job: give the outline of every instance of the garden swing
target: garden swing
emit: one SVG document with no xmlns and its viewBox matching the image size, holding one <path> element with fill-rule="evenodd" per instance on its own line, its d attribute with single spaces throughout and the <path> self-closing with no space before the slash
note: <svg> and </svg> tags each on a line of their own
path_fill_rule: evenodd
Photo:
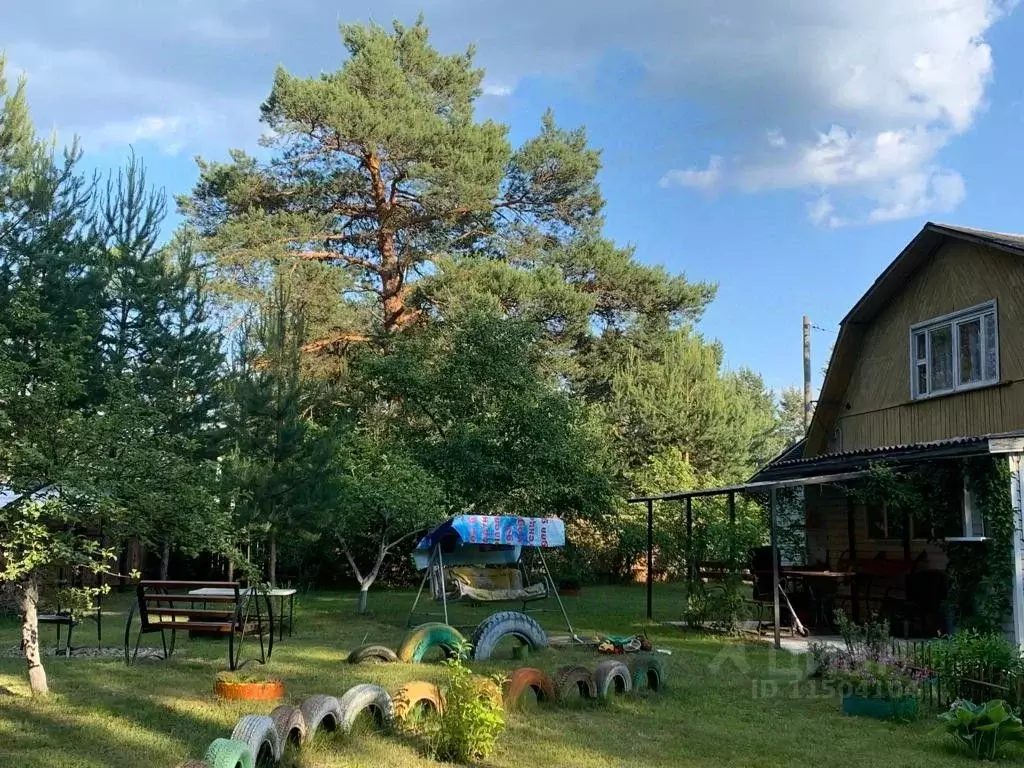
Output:
<svg viewBox="0 0 1024 768">
<path fill-rule="evenodd" d="M 546 609 L 530 608 L 532 604 L 554 595 L 571 637 L 575 634 L 548 568 L 543 549 L 565 546 L 564 521 L 554 517 L 534 518 L 506 516 L 464 515 L 453 517 L 424 536 L 412 554 L 414 564 L 424 575 L 407 620 L 407 627 L 413 626 L 417 606 L 428 583 L 433 600 L 442 604 L 442 613 L 426 612 L 420 616 L 442 616 L 445 624 L 449 624 L 448 605 L 456 603 L 479 606 L 503 603 L 520 603 L 522 612 L 538 612 Z M 532 583 L 528 581 L 523 555 L 529 552 L 535 553 L 540 566 L 540 578 Z"/>
</svg>

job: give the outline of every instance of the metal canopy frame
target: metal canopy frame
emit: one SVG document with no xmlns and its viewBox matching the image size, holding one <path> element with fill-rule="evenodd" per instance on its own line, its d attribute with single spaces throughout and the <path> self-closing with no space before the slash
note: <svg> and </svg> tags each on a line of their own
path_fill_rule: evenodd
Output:
<svg viewBox="0 0 1024 768">
<path fill-rule="evenodd" d="M 449 619 L 448 604 L 444 572 L 444 564 L 440 540 L 431 549 L 431 554 L 413 604 L 406 621 L 407 628 L 412 627 L 417 608 L 432 571 L 436 569 L 441 585 L 441 600 L 444 611 L 440 614 L 428 612 L 419 615 L 443 617 L 444 623 L 452 626 Z M 573 628 L 552 576 L 541 546 L 537 545 L 521 545 L 523 552 L 530 550 L 535 550 L 540 560 L 544 580 L 549 594 L 554 596 L 561 614 L 569 631 L 569 635 L 573 642 L 582 642 Z M 552 609 L 534 609 L 530 612 L 550 611 Z M 522 556 L 516 564 L 521 566 Z M 528 611 L 524 602 L 524 613 Z"/>
<path fill-rule="evenodd" d="M 776 648 L 781 648 L 780 616 L 781 612 L 776 518 L 777 512 L 777 491 L 781 489 L 843 482 L 861 478 L 869 474 L 870 470 L 864 469 L 855 471 L 812 476 L 800 478 L 772 481 L 763 481 L 706 489 L 682 491 L 665 494 L 630 498 L 627 503 L 645 503 L 647 507 L 647 570 L 646 579 L 647 601 L 647 619 L 653 619 L 653 538 L 654 516 L 653 506 L 655 501 L 687 501 L 687 530 L 689 535 L 692 525 L 692 498 L 728 495 L 730 511 L 730 522 L 735 520 L 735 494 L 749 494 L 767 492 L 769 496 L 769 519 L 773 577 L 774 643 Z M 688 571 L 693 566 L 688 562 Z"/>
</svg>

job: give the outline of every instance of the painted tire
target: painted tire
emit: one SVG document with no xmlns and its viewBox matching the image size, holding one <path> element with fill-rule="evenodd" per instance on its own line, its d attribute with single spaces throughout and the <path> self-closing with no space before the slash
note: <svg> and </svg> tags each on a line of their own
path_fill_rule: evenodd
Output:
<svg viewBox="0 0 1024 768">
<path fill-rule="evenodd" d="M 553 680 L 558 699 L 565 701 L 579 698 L 592 699 L 597 698 L 597 689 L 591 671 L 585 667 L 577 665 L 566 665 L 558 669 L 555 674 Z"/>
<path fill-rule="evenodd" d="M 254 757 L 246 743 L 229 739 L 218 738 L 209 745 L 204 759 L 210 768 L 254 768 Z"/>
<path fill-rule="evenodd" d="M 334 730 L 338 727 L 341 721 L 341 711 L 338 699 L 332 696 L 317 694 L 309 697 L 303 701 L 299 708 L 306 724 L 308 741 L 313 739 L 319 729 Z"/>
<path fill-rule="evenodd" d="M 557 697 L 553 681 L 546 673 L 539 669 L 533 668 L 521 668 L 512 672 L 506 685 L 504 695 L 505 709 L 514 709 L 519 707 L 519 700 L 528 689 L 532 689 L 536 694 L 538 702 L 542 703 L 554 701 Z"/>
<path fill-rule="evenodd" d="M 503 637 L 512 636 L 530 647 L 530 651 L 546 648 L 548 643 L 546 633 L 533 618 L 522 612 L 506 611 L 493 614 L 482 621 L 475 630 L 470 640 L 474 660 L 481 661 L 489 659 Z"/>
<path fill-rule="evenodd" d="M 478 697 L 488 699 L 496 707 L 503 707 L 504 701 L 504 696 L 501 688 L 493 679 L 479 676 L 474 676 L 474 682 Z"/>
<path fill-rule="evenodd" d="M 398 655 L 391 649 L 381 645 L 364 645 L 355 649 L 348 655 L 347 660 L 349 664 L 372 663 L 393 663 L 398 661 Z"/>
<path fill-rule="evenodd" d="M 594 673 L 594 680 L 599 698 L 605 699 L 617 694 L 624 694 L 630 692 L 632 688 L 632 679 L 630 671 L 626 664 L 614 659 L 609 659 L 598 663 Z"/>
<path fill-rule="evenodd" d="M 412 629 L 406 636 L 398 650 L 397 655 L 402 662 L 409 663 L 420 663 L 424 655 L 433 648 L 438 647 L 442 648 L 448 657 L 454 657 L 458 652 L 459 648 L 465 641 L 464 637 L 454 628 L 443 623 L 434 622 L 421 625 Z"/>
<path fill-rule="evenodd" d="M 347 690 L 339 700 L 340 716 L 339 724 L 342 731 L 348 735 L 360 713 L 370 712 L 379 728 L 390 729 L 394 723 L 394 705 L 390 694 L 380 686 L 372 684 L 359 684 Z"/>
<path fill-rule="evenodd" d="M 230 738 L 247 744 L 256 762 L 260 762 L 269 754 L 275 762 L 279 762 L 283 751 L 274 720 L 267 715 L 247 715 L 240 718 L 232 732 Z"/>
<path fill-rule="evenodd" d="M 394 716 L 396 721 L 401 722 L 416 710 L 418 705 L 425 705 L 439 715 L 444 712 L 445 702 L 443 694 L 437 686 L 432 683 L 421 681 L 412 681 L 401 686 L 395 693 L 392 698 L 394 705 Z"/>
<path fill-rule="evenodd" d="M 650 690 L 656 692 L 660 691 L 664 688 L 666 679 L 664 662 L 659 656 L 641 656 L 630 660 L 628 665 L 631 675 L 633 690 Z"/>
<path fill-rule="evenodd" d="M 306 741 L 307 726 L 302 711 L 298 708 L 286 705 L 281 705 L 273 710 L 269 716 L 274 722 L 283 751 L 288 742 L 299 746 Z"/>
</svg>

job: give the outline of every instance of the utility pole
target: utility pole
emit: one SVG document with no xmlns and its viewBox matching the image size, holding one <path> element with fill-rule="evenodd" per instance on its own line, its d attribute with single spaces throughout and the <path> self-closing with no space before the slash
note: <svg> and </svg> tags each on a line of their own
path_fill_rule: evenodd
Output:
<svg viewBox="0 0 1024 768">
<path fill-rule="evenodd" d="M 808 315 L 803 315 L 803 365 L 804 387 L 804 431 L 806 435 L 809 428 L 811 418 L 812 406 L 811 367 L 811 350 L 810 345 L 811 325 Z"/>
<path fill-rule="evenodd" d="M 804 434 L 807 434 L 807 430 L 811 428 L 811 318 L 804 314 Z"/>
</svg>

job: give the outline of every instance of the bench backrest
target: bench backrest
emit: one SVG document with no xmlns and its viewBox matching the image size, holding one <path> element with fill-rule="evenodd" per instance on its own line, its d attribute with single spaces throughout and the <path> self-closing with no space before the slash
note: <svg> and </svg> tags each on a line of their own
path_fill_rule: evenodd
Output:
<svg viewBox="0 0 1024 768">
<path fill-rule="evenodd" d="M 141 622 L 144 629 L 155 629 L 173 622 L 174 629 L 198 629 L 228 632 L 234 628 L 238 606 L 242 598 L 242 587 L 236 582 L 141 580 L 137 586 L 137 597 Z M 220 593 L 212 595 L 195 595 L 188 592 L 198 589 L 216 589 Z M 211 604 L 215 606 L 194 607 L 196 603 Z"/>
</svg>

